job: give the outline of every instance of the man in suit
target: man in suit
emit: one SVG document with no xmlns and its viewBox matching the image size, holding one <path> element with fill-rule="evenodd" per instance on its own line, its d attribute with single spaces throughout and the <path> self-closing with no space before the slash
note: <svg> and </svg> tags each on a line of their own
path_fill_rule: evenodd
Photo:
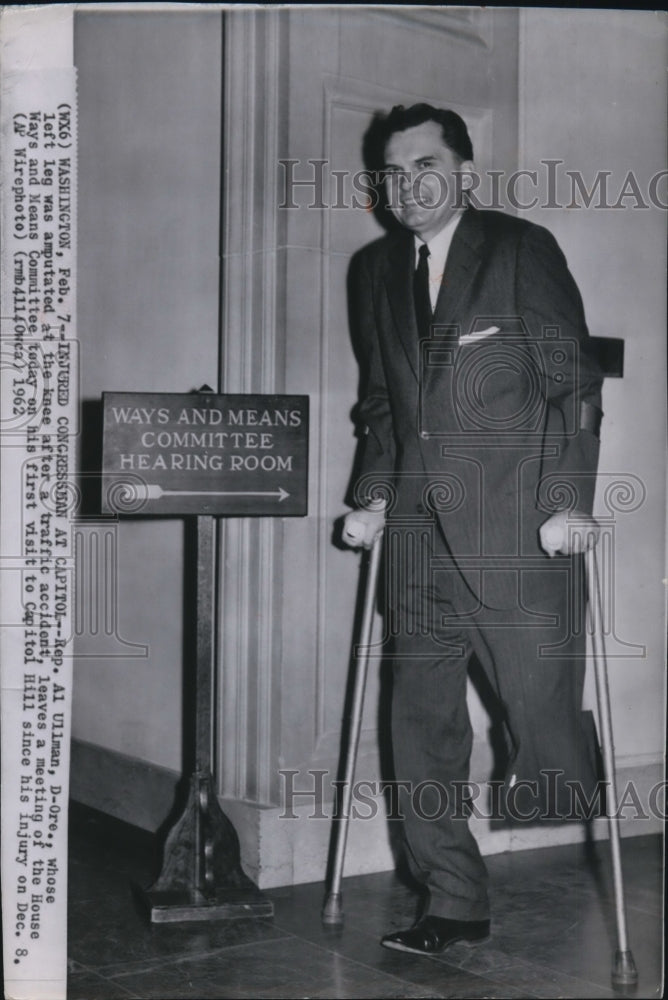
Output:
<svg viewBox="0 0 668 1000">
<path fill-rule="evenodd" d="M 359 411 L 364 431 L 354 510 L 345 516 L 343 538 L 351 547 L 366 546 L 385 528 L 388 655 L 393 669 L 392 742 L 396 781 L 401 790 L 407 861 L 428 892 L 424 911 L 415 925 L 382 938 L 385 947 L 423 954 L 437 953 L 458 940 L 480 941 L 490 932 L 486 869 L 461 804 L 469 772 L 472 735 L 466 700 L 467 668 L 472 655 L 479 661 L 502 706 L 509 747 L 503 812 L 512 822 L 575 816 L 572 783 L 588 796 L 596 783 L 580 712 L 584 666 L 582 552 L 592 541 L 595 524 L 591 516 L 599 440 L 601 374 L 589 351 L 582 301 L 557 243 L 546 229 L 503 213 L 476 210 L 460 195 L 474 185 L 473 151 L 465 123 L 454 112 L 418 105 L 394 108 L 379 125 L 389 208 L 399 227 L 357 254 L 352 276 L 352 311 L 363 376 Z"/>
</svg>

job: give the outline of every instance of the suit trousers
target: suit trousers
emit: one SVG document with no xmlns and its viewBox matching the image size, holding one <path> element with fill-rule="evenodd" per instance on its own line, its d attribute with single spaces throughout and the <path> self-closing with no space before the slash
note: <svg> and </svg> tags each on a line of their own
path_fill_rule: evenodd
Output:
<svg viewBox="0 0 668 1000">
<path fill-rule="evenodd" d="M 552 574 L 551 581 L 561 581 L 560 588 L 537 595 L 534 606 L 519 585 L 521 570 L 516 573 L 519 597 L 513 608 L 485 608 L 469 589 L 436 524 L 393 527 L 391 520 L 386 531 L 386 616 L 393 681 L 392 708 L 392 746 L 407 857 L 413 875 L 429 890 L 428 913 L 453 919 L 477 920 L 489 918 L 486 868 L 469 827 L 465 797 L 473 794 L 475 808 L 488 812 L 490 785 L 468 785 L 473 734 L 467 704 L 468 663 L 474 653 L 499 701 L 511 740 L 510 759 L 504 790 L 504 820 L 521 823 L 544 819 L 579 818 L 574 808 L 573 781 L 589 796 L 595 784 L 594 765 L 581 719 L 584 660 L 583 605 L 570 599 L 578 588 L 576 559 L 563 558 L 564 573 Z"/>
</svg>

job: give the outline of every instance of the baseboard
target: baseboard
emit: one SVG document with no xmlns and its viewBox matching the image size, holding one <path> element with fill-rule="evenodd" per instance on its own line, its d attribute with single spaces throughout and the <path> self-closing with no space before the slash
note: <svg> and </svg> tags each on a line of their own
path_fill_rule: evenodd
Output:
<svg viewBox="0 0 668 1000">
<path fill-rule="evenodd" d="M 220 803 L 240 836 L 243 868 L 261 889 L 325 880 L 332 828 L 331 805 L 298 804 L 298 799 L 288 807 L 261 806 L 249 802 L 225 799 Z M 83 741 L 72 740 L 71 799 L 146 831 L 158 832 L 178 803 L 180 775 L 172 771 Z M 666 788 L 663 761 L 654 757 L 645 756 L 618 760 L 617 783 L 621 805 L 620 830 L 623 837 L 663 832 Z M 367 795 L 365 804 L 360 804 L 357 817 L 350 820 L 344 875 L 353 875 L 392 870 L 396 861 L 392 843 L 397 825 L 388 821 L 384 798 Z M 579 842 L 585 839 L 584 826 L 578 823 L 522 825 L 500 828 L 483 817 L 473 817 L 470 822 L 483 855 Z M 598 818 L 590 828 L 594 839 L 608 838 L 608 821 Z"/>
<path fill-rule="evenodd" d="M 122 753 L 73 738 L 71 745 L 70 799 L 126 823 L 153 833 L 159 829 L 175 806 L 180 777 L 176 772 Z"/>
</svg>

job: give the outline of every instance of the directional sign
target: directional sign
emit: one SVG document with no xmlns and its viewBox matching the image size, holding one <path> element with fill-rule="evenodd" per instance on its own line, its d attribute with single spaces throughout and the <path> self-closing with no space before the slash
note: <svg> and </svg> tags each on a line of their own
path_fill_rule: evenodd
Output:
<svg viewBox="0 0 668 1000">
<path fill-rule="evenodd" d="M 135 515 L 176 515 L 189 514 L 299 516 L 307 514 L 308 396 L 287 395 L 221 395 L 203 392 L 186 394 L 103 393 L 103 446 L 102 511 Z"/>
</svg>

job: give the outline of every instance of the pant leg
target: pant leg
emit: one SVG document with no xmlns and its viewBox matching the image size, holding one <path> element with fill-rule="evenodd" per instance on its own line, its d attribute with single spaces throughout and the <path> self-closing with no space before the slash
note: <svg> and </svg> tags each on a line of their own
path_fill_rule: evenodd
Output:
<svg viewBox="0 0 668 1000">
<path fill-rule="evenodd" d="M 545 588 L 534 597 L 534 608 L 550 615 L 554 622 L 526 626 L 526 609 L 532 605 L 532 594 L 527 594 L 523 611 L 508 610 L 496 613 L 496 621 L 489 621 L 471 636 L 474 648 L 490 673 L 507 715 L 507 721 L 515 746 L 515 755 L 510 767 L 509 782 L 523 782 L 523 790 L 508 799 L 507 816 L 522 822 L 530 815 L 535 819 L 577 819 L 582 817 L 581 802 L 593 800 L 596 784 L 595 762 L 590 734 L 583 725 L 582 700 L 585 669 L 585 638 L 582 618 L 585 603 L 573 599 L 574 589 L 580 586 L 577 569 L 561 587 Z"/>
<path fill-rule="evenodd" d="M 462 808 L 456 784 L 468 781 L 472 736 L 467 704 L 467 667 L 471 652 L 470 638 L 455 625 L 443 627 L 440 619 L 452 611 L 449 595 L 427 571 L 432 553 L 429 539 L 419 540 L 417 532 L 408 541 L 405 533 L 398 544 L 408 545 L 412 558 L 402 563 L 395 557 L 392 613 L 388 616 L 394 627 L 392 646 L 393 677 L 392 738 L 395 774 L 400 790 L 399 798 L 408 860 L 413 873 L 429 890 L 428 913 L 453 919 L 477 920 L 489 918 L 486 869 Z"/>
</svg>

